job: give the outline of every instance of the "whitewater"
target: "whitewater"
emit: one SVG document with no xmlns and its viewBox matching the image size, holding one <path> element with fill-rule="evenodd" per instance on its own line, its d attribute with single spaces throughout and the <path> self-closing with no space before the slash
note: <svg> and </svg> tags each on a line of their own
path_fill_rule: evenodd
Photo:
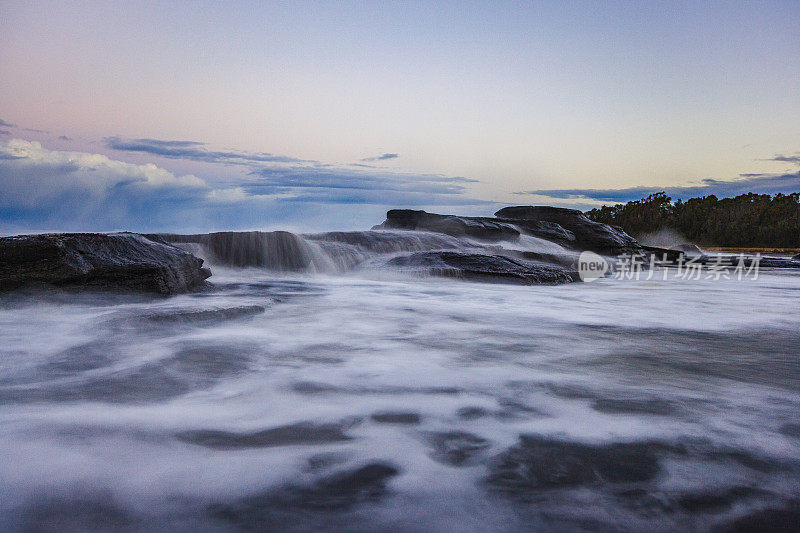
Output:
<svg viewBox="0 0 800 533">
<path fill-rule="evenodd" d="M 389 268 L 400 254 L 447 250 L 573 258 L 574 254 L 548 241 L 527 235 L 515 242 L 488 243 L 426 232 L 375 231 L 298 235 L 283 232 L 171 237 L 210 264 L 213 274 L 205 290 L 167 298 L 123 294 L 20 291 L 0 299 L 0 530 L 230 530 L 453 531 L 595 530 L 656 531 L 767 528 L 798 521 L 800 481 L 800 271 L 764 268 L 755 279 L 600 279 L 590 283 L 527 286 L 465 282 L 410 268 Z"/>
</svg>

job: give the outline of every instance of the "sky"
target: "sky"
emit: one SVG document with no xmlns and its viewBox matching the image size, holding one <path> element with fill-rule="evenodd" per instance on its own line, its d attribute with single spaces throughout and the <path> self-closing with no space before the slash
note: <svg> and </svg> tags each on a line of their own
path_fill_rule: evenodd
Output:
<svg viewBox="0 0 800 533">
<path fill-rule="evenodd" d="M 401 207 L 487 216 L 506 204 L 548 204 L 585 209 L 639 198 L 663 189 L 675 197 L 800 192 L 800 1 L 726 2 L 400 2 L 112 2 L 37 2 L 0 1 L 0 230 L 6 232 L 59 230 L 207 231 L 217 229 L 363 229 L 382 221 L 385 209 Z"/>
</svg>

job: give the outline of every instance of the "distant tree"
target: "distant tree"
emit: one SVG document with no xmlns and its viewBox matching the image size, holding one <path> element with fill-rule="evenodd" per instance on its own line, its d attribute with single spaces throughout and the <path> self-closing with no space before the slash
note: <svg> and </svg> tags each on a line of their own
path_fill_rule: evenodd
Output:
<svg viewBox="0 0 800 533">
<path fill-rule="evenodd" d="M 684 202 L 679 199 L 674 202 L 662 191 L 639 200 L 599 208 L 586 212 L 592 220 L 622 227 L 625 231 L 633 235 L 641 235 L 669 228 L 677 231 L 697 244 L 737 247 L 800 247 L 800 193 L 769 195 L 749 193 L 732 198 L 719 199 L 713 195 L 690 199 Z"/>
</svg>

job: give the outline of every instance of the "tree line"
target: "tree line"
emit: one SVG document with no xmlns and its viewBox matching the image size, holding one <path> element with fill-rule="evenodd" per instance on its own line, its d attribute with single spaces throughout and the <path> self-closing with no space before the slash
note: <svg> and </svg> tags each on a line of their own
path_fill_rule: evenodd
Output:
<svg viewBox="0 0 800 533">
<path fill-rule="evenodd" d="M 622 227 L 630 235 L 639 236 L 665 229 L 675 230 L 691 241 L 702 246 L 800 248 L 800 193 L 770 195 L 749 193 L 730 198 L 719 199 L 713 195 L 690 199 L 673 201 L 665 192 L 658 192 L 640 200 L 593 209 L 586 213 L 592 220 Z"/>
</svg>

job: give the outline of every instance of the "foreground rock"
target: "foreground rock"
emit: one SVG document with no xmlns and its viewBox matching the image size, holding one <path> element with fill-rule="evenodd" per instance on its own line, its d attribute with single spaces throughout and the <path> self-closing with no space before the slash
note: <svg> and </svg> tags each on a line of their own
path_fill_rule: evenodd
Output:
<svg viewBox="0 0 800 533">
<path fill-rule="evenodd" d="M 209 270 L 202 267 L 202 260 L 165 242 L 133 233 L 102 234 L 92 233 L 26 235 L 0 238 L 0 291 L 30 286 L 50 286 L 126 290 L 167 295 L 184 292 L 201 285 L 211 274 Z"/>
<path fill-rule="evenodd" d="M 576 281 L 580 278 L 576 270 L 561 265 L 519 261 L 504 256 L 445 251 L 429 251 L 400 256 L 391 259 L 387 264 L 404 269 L 437 276 L 450 277 L 472 281 L 521 284 L 526 285 L 564 283 Z"/>
<path fill-rule="evenodd" d="M 531 235 L 559 244 L 572 250 L 581 251 L 589 250 L 606 255 L 641 254 L 645 252 L 637 241 L 620 229 L 590 220 L 581 212 L 576 210 L 544 206 L 518 206 L 504 208 L 495 213 L 497 218 L 443 215 L 411 210 L 389 210 L 385 221 L 373 229 L 393 229 L 414 230 L 441 233 L 457 237 L 468 237 L 487 241 L 518 240 L 520 235 Z"/>
</svg>

